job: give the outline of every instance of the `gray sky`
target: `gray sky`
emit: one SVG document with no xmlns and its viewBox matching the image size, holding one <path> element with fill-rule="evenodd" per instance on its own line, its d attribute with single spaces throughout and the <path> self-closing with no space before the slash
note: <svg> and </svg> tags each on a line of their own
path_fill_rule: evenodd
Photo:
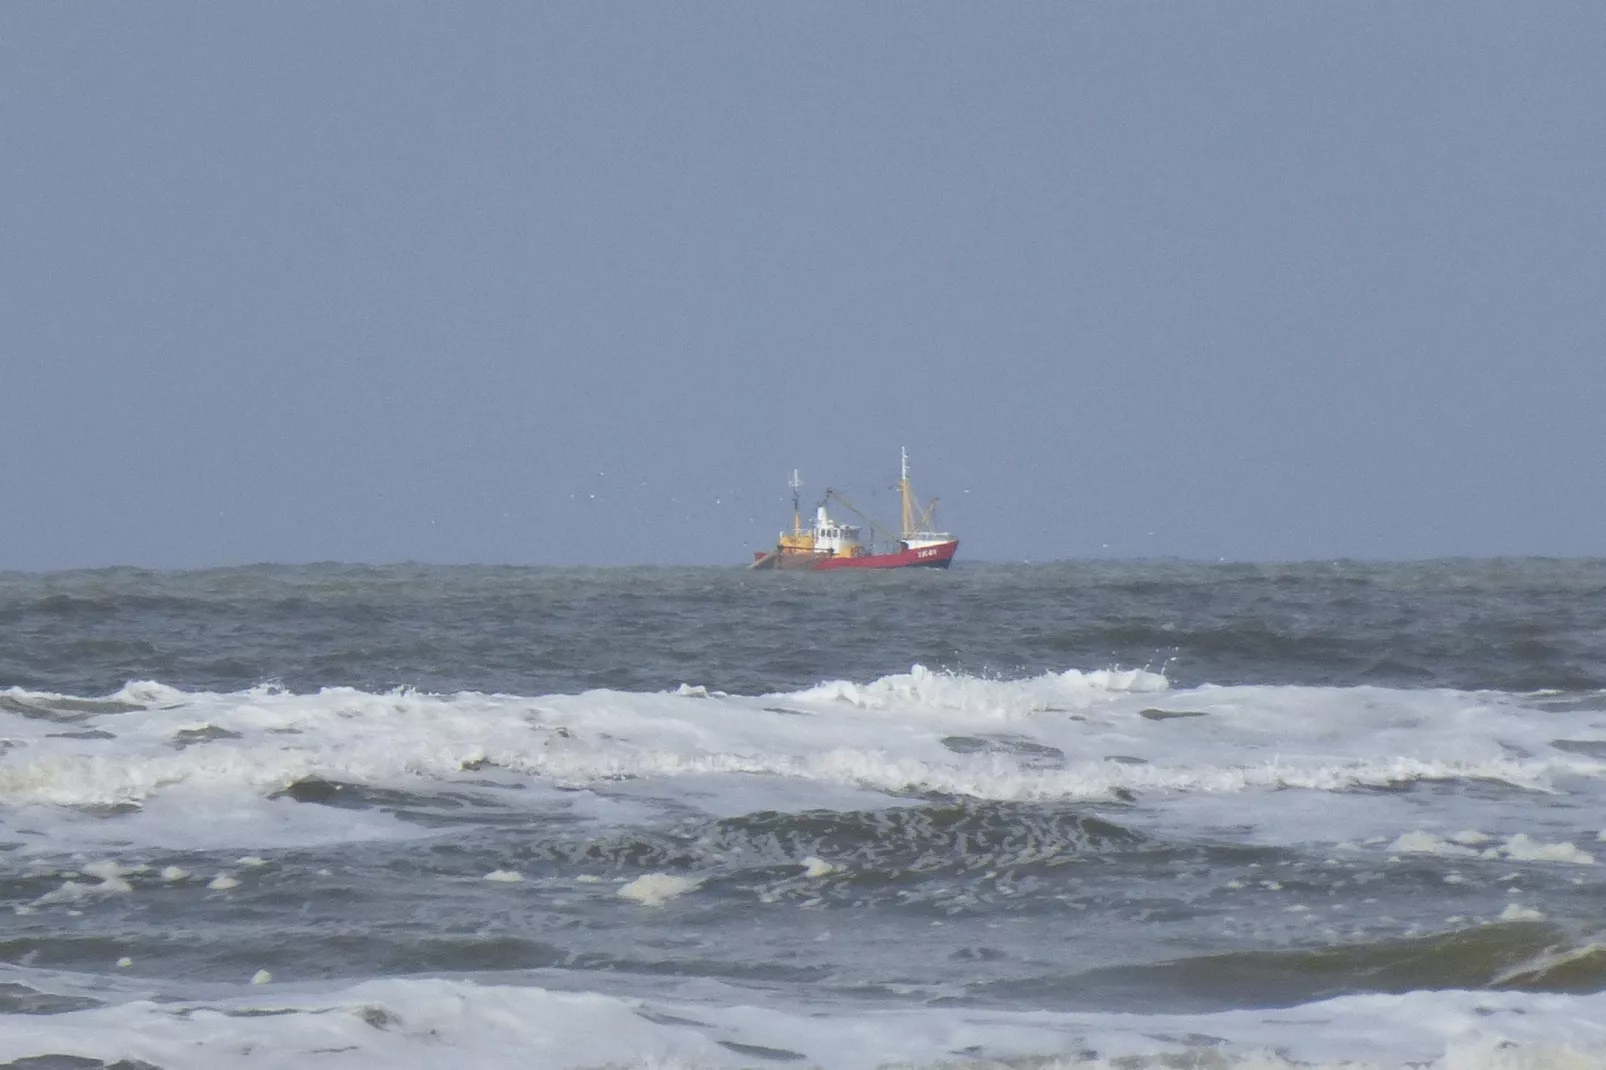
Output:
<svg viewBox="0 0 1606 1070">
<path fill-rule="evenodd" d="M 899 446 L 971 560 L 1171 555 L 1236 559 L 1602 553 L 1606 540 L 1606 3 L 1578 2 L 616 4 L 282 2 L 251 4 L 13 0 L 0 20 L 0 568 L 291 562 L 740 563 L 789 520 L 786 477 L 797 466 L 813 494 L 831 484 L 891 517 Z"/>
</svg>

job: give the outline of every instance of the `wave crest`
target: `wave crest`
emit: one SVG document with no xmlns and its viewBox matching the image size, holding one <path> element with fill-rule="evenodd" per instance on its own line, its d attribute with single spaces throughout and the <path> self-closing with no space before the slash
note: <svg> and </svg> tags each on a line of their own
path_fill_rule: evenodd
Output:
<svg viewBox="0 0 1606 1070">
<path fill-rule="evenodd" d="M 863 685 L 845 681 L 830 681 L 786 696 L 797 700 L 838 702 L 866 710 L 885 710 L 913 706 L 929 709 L 985 714 L 1000 717 L 1086 708 L 1116 695 L 1166 691 L 1171 685 L 1163 674 L 1141 669 L 1107 669 L 1085 672 L 1074 669 L 1018 680 L 1002 680 L 936 671 L 915 663 L 908 673 L 888 675 Z"/>
</svg>

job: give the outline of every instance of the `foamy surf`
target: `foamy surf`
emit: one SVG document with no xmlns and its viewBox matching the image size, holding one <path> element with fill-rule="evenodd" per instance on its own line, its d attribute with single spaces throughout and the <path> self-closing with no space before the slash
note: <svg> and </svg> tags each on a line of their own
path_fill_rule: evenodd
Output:
<svg viewBox="0 0 1606 1070">
<path fill-rule="evenodd" d="M 1238 1070 L 1581 1070 L 1606 1060 L 1606 1028 L 1581 1023 L 1606 1018 L 1602 997 L 1543 997 L 1504 993 L 1425 993 L 1337 998 L 1273 1013 L 1237 1011 L 1205 1015 L 1019 1013 L 949 1009 L 806 1013 L 749 1002 L 740 991 L 709 1001 L 640 998 L 448 979 L 371 981 L 345 988 L 282 986 L 261 970 L 236 995 L 153 1000 L 24 973 L 11 980 L 37 993 L 109 1003 L 33 1019 L 28 1030 L 0 1031 L 0 1058 L 9 1062 L 52 1057 L 111 1062 L 136 1059 L 168 1069 L 254 1067 L 271 1051 L 277 1065 L 331 1065 L 357 1068 L 437 1065 L 443 1051 L 461 1063 L 486 1068 L 731 1068 L 794 1063 L 829 1070 L 961 1070 L 966 1067 L 1036 1067 L 1069 1070 L 1173 1070 L 1180 1066 Z"/>
<path fill-rule="evenodd" d="M 868 792 L 889 804 L 930 792 L 993 800 L 1116 800 L 1184 794 L 1237 794 L 1292 790 L 1333 794 L 1430 782 L 1499 782 L 1524 792 L 1552 792 L 1561 781 L 1600 781 L 1606 764 L 1577 743 L 1598 733 L 1592 711 L 1535 713 L 1526 695 L 1254 686 L 1171 689 L 1162 675 L 1146 672 L 1059 673 L 1018 681 L 941 674 L 917 667 L 863 686 L 840 683 L 767 696 L 596 691 L 572 695 L 369 693 L 340 687 L 306 695 L 265 687 L 229 694 L 186 692 L 153 682 L 131 683 L 108 697 L 84 698 L 10 688 L 0 721 L 9 745 L 0 759 L 0 801 L 7 819 L 93 841 L 108 823 L 148 843 L 214 842 L 221 832 L 239 846 L 313 844 L 344 836 L 385 839 L 422 834 L 379 806 L 324 822 L 298 803 L 355 788 L 412 792 L 454 790 L 494 807 L 574 805 L 551 794 L 579 788 L 626 796 L 679 780 L 744 799 L 754 777 L 795 786 L 775 793 L 792 808 L 834 804 L 840 790 Z M 184 818 L 202 811 L 232 815 L 209 831 Z M 58 711 L 71 711 L 73 731 L 59 731 Z M 1525 840 L 1512 840 L 1504 855 L 1518 858 Z"/>
</svg>

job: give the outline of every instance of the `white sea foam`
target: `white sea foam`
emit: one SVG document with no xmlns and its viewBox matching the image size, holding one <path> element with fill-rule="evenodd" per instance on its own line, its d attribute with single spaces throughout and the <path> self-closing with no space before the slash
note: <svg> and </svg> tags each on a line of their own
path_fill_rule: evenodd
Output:
<svg viewBox="0 0 1606 1070">
<path fill-rule="evenodd" d="M 133 885 L 127 881 L 116 877 L 112 877 L 93 884 L 82 884 L 69 878 L 58 888 L 40 896 L 32 902 L 31 906 L 38 907 L 67 903 L 76 903 L 84 900 L 102 896 L 127 894 L 133 891 Z"/>
<path fill-rule="evenodd" d="M 620 897 L 648 906 L 659 906 L 696 888 L 699 883 L 692 879 L 670 874 L 649 873 L 635 879 L 620 887 L 616 894 Z"/>
<path fill-rule="evenodd" d="M 265 848 L 439 835 L 379 808 L 339 809 L 301 803 L 282 792 L 302 780 L 430 792 L 443 783 L 495 806 L 558 809 L 599 820 L 630 801 L 694 797 L 716 814 L 756 809 L 896 805 L 910 794 L 941 793 L 1004 801 L 1251 797 L 1279 789 L 1353 801 L 1354 790 L 1435 781 L 1496 781 L 1527 792 L 1551 792 L 1561 783 L 1606 783 L 1606 762 L 1549 745 L 1552 739 L 1587 736 L 1591 713 L 1550 710 L 1535 719 L 1525 696 L 1445 691 L 1259 686 L 1172 689 L 1161 674 L 1140 670 L 1056 673 L 1018 681 L 941 674 L 917 667 L 862 685 L 838 681 L 783 695 L 594 692 L 536 697 L 479 694 L 368 693 L 341 687 L 304 695 L 267 687 L 231 694 L 183 692 L 152 682 L 131 683 L 109 698 L 137 709 L 73 715 L 100 734 L 65 736 L 57 723 L 0 709 L 0 733 L 16 742 L 0 758 L 0 818 L 28 853 L 104 843 Z M 1497 805 L 1464 817 L 1502 838 L 1501 858 L 1586 864 L 1594 859 L 1570 843 L 1584 832 L 1540 836 Z M 1399 828 L 1332 828 L 1331 805 L 1305 813 L 1286 794 L 1274 813 L 1257 808 L 1255 826 L 1308 820 L 1335 840 L 1403 836 Z M 1477 846 L 1463 833 L 1421 830 L 1395 852 L 1430 850 L 1450 856 Z M 64 697 L 12 688 L 7 693 L 22 705 L 45 706 Z M 218 730 L 197 741 L 197 724 Z"/>
<path fill-rule="evenodd" d="M 486 881 L 504 883 L 518 883 L 524 881 L 522 875 L 515 871 L 498 869 L 485 874 L 482 879 Z"/>
<path fill-rule="evenodd" d="M 926 712 L 961 713 L 993 719 L 1008 719 L 1040 712 L 1087 708 L 1118 694 L 1142 694 L 1167 690 L 1169 683 L 1162 674 L 1141 670 L 1102 670 L 1085 673 L 1075 670 L 1023 680 L 1003 681 L 936 672 L 916 664 L 909 673 L 884 677 L 864 686 L 837 680 L 788 696 L 799 700 L 843 703 L 864 710 L 905 710 L 913 708 Z"/>
<path fill-rule="evenodd" d="M 1594 860 L 1593 856 L 1580 850 L 1571 843 L 1545 843 L 1534 840 L 1524 833 L 1517 833 L 1509 839 L 1501 849 L 1501 853 L 1509 859 L 1523 861 L 1550 861 L 1592 866 Z"/>
<path fill-rule="evenodd" d="M 1431 854 L 1455 857 L 1479 857 L 1479 852 L 1473 848 L 1450 842 L 1427 832 L 1419 830 L 1403 834 L 1386 849 L 1396 853 L 1416 853 Z"/>
<path fill-rule="evenodd" d="M 275 983 L 270 990 L 243 985 L 236 996 L 205 1001 L 137 998 L 107 1006 L 31 1018 L 27 1030 L 0 1031 L 0 1060 L 13 1061 L 60 1052 L 98 1060 L 136 1059 L 171 1068 L 309 1065 L 322 1053 L 338 1052 L 341 1066 L 423 1068 L 448 1062 L 486 1068 L 519 1067 L 724 1068 L 789 1062 L 829 1070 L 1025 1065 L 1074 1070 L 1156 1070 L 1185 1065 L 1237 1070 L 1333 1067 L 1358 1070 L 1573 1070 L 1601 1065 L 1606 1056 L 1606 997 L 1486 992 L 1419 993 L 1345 997 L 1283 1010 L 1180 1015 L 928 1010 L 883 1010 L 865 1013 L 804 1012 L 752 1005 L 750 995 L 726 989 L 694 1002 L 633 998 L 435 979 L 369 981 L 343 990 Z M 104 979 L 88 990 L 103 1000 L 110 993 Z M 250 981 L 265 985 L 272 977 L 262 970 Z"/>
<path fill-rule="evenodd" d="M 1392 852 L 1433 854 L 1448 857 L 1461 857 L 1523 861 L 1559 862 L 1577 865 L 1594 865 L 1594 856 L 1580 850 L 1570 842 L 1544 843 L 1520 832 L 1513 835 L 1502 846 L 1479 848 L 1464 845 L 1467 834 L 1463 833 L 1456 837 L 1460 842 L 1452 842 L 1425 831 L 1417 830 L 1400 835 L 1387 849 Z M 1477 834 L 1479 844 L 1488 842 L 1488 838 Z"/>
<path fill-rule="evenodd" d="M 1537 921 L 1544 919 L 1544 914 L 1538 910 L 1513 902 L 1507 904 L 1498 917 L 1500 921 Z"/>
</svg>

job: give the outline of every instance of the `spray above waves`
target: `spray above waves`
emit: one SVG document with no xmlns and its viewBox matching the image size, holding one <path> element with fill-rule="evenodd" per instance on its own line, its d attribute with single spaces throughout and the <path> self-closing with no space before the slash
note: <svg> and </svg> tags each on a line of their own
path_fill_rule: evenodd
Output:
<svg viewBox="0 0 1606 1070">
<path fill-rule="evenodd" d="M 999 680 L 932 671 L 918 664 L 907 674 L 890 675 L 863 686 L 844 681 L 833 681 L 787 696 L 802 701 L 841 702 L 862 710 L 905 710 L 948 711 L 1004 718 L 1037 713 L 1068 712 L 1106 701 L 1114 695 L 1165 691 L 1170 685 L 1163 674 L 1140 669 L 1130 670 L 1065 671 L 1021 680 Z"/>
</svg>

